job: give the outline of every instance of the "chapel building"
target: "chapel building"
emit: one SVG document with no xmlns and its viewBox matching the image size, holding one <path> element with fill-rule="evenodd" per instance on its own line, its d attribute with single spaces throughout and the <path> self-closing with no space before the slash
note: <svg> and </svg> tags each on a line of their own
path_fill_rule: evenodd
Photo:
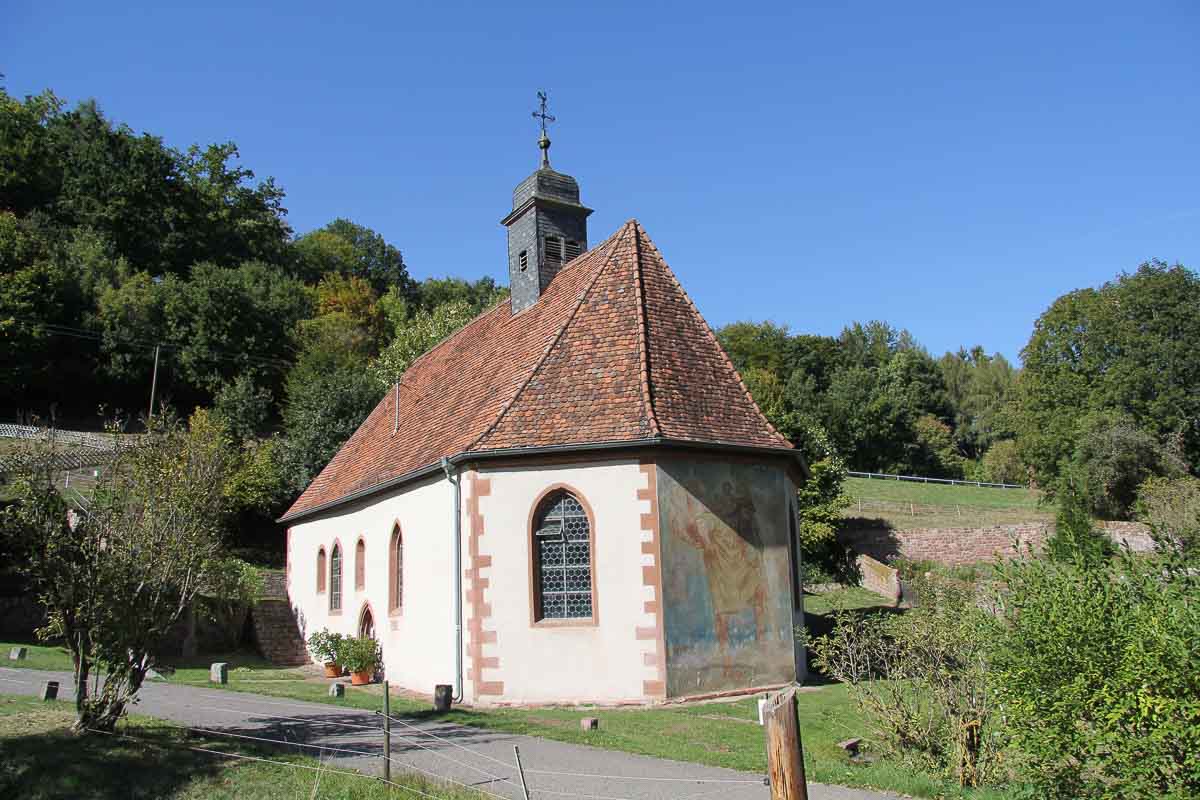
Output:
<svg viewBox="0 0 1200 800">
<path fill-rule="evenodd" d="M 380 643 L 389 682 L 424 693 L 449 683 L 459 703 L 641 703 L 762 689 L 803 679 L 805 651 L 794 633 L 804 625 L 794 503 L 806 468 L 789 442 L 765 419 L 714 335 L 641 225 L 632 219 L 596 247 L 588 247 L 587 215 L 576 179 L 551 169 L 544 134 L 541 167 L 517 186 L 506 218 L 511 296 L 418 358 L 287 512 L 287 591 L 303 635 L 322 629 L 374 636 Z"/>
</svg>

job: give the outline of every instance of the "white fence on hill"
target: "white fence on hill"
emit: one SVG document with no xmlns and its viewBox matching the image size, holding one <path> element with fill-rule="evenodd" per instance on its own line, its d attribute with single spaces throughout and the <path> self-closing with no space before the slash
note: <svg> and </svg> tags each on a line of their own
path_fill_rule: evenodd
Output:
<svg viewBox="0 0 1200 800">
<path fill-rule="evenodd" d="M 1013 484 L 935 478 L 879 473 L 848 471 L 847 474 L 853 477 L 902 481 L 933 483 L 952 485 L 971 486 L 987 488 L 1016 489 L 1026 489 L 1026 486 Z"/>
</svg>

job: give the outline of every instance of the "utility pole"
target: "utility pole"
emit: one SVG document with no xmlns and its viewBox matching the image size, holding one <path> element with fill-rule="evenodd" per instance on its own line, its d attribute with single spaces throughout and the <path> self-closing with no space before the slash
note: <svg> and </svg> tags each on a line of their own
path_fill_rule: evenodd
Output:
<svg viewBox="0 0 1200 800">
<path fill-rule="evenodd" d="M 151 392 L 150 399 L 148 421 L 153 418 L 155 396 L 159 361 L 160 345 L 156 344 L 154 354 L 154 361 Z"/>
</svg>

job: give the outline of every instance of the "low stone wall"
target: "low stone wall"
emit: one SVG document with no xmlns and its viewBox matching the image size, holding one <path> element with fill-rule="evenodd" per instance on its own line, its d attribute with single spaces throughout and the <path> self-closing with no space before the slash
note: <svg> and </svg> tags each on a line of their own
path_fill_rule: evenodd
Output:
<svg viewBox="0 0 1200 800">
<path fill-rule="evenodd" d="M 901 586 L 897 570 L 867 555 L 858 555 L 857 562 L 860 575 L 860 585 L 864 588 L 886 598 L 894 604 L 899 604 L 901 597 Z"/>
<path fill-rule="evenodd" d="M 1039 522 L 974 528 L 965 527 L 895 530 L 884 527 L 856 528 L 839 532 L 839 541 L 856 553 L 866 555 L 886 565 L 900 559 L 912 561 L 931 561 L 951 566 L 996 560 L 1032 550 L 1037 553 L 1054 531 L 1054 524 Z M 1128 546 L 1135 552 L 1153 551 L 1154 545 L 1146 525 L 1134 522 L 1098 522 L 1117 546 Z"/>
<path fill-rule="evenodd" d="M 881 527 L 849 529 L 839 533 L 839 540 L 857 553 L 867 555 L 885 564 L 900 559 L 912 561 L 932 561 L 950 566 L 995 560 L 999 556 L 1011 556 L 1030 547 L 1039 551 L 1050 534 L 1051 526 L 1044 523 L 1028 523 L 1013 525 L 1002 525 L 979 528 L 928 528 L 897 530 Z"/>
</svg>

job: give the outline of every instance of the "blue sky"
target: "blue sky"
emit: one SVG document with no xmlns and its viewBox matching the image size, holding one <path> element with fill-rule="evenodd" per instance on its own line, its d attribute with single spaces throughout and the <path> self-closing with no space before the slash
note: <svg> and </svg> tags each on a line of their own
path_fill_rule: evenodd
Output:
<svg viewBox="0 0 1200 800">
<path fill-rule="evenodd" d="M 731 3 L 408 3 L 76 3 L 7 0 L 0 29 L 0 67 L 10 94 L 51 89 L 71 101 L 94 96 L 110 116 L 178 145 L 234 140 L 248 167 L 283 184 L 292 227 L 302 233 L 341 215 L 374 228 L 402 249 L 414 275 L 506 276 L 503 218 L 515 184 L 536 167 L 535 90 L 551 90 L 553 166 L 580 179 L 595 244 L 632 216 L 641 220 L 711 325 L 768 318 L 799 332 L 835 334 L 851 320 L 885 319 L 909 330 L 934 353 L 977 343 L 1015 358 L 1039 313 L 1061 292 L 1101 283 L 1153 256 L 1200 268 L 1200 5 L 1189 0 L 975 3 L 953 2 Z"/>
</svg>

